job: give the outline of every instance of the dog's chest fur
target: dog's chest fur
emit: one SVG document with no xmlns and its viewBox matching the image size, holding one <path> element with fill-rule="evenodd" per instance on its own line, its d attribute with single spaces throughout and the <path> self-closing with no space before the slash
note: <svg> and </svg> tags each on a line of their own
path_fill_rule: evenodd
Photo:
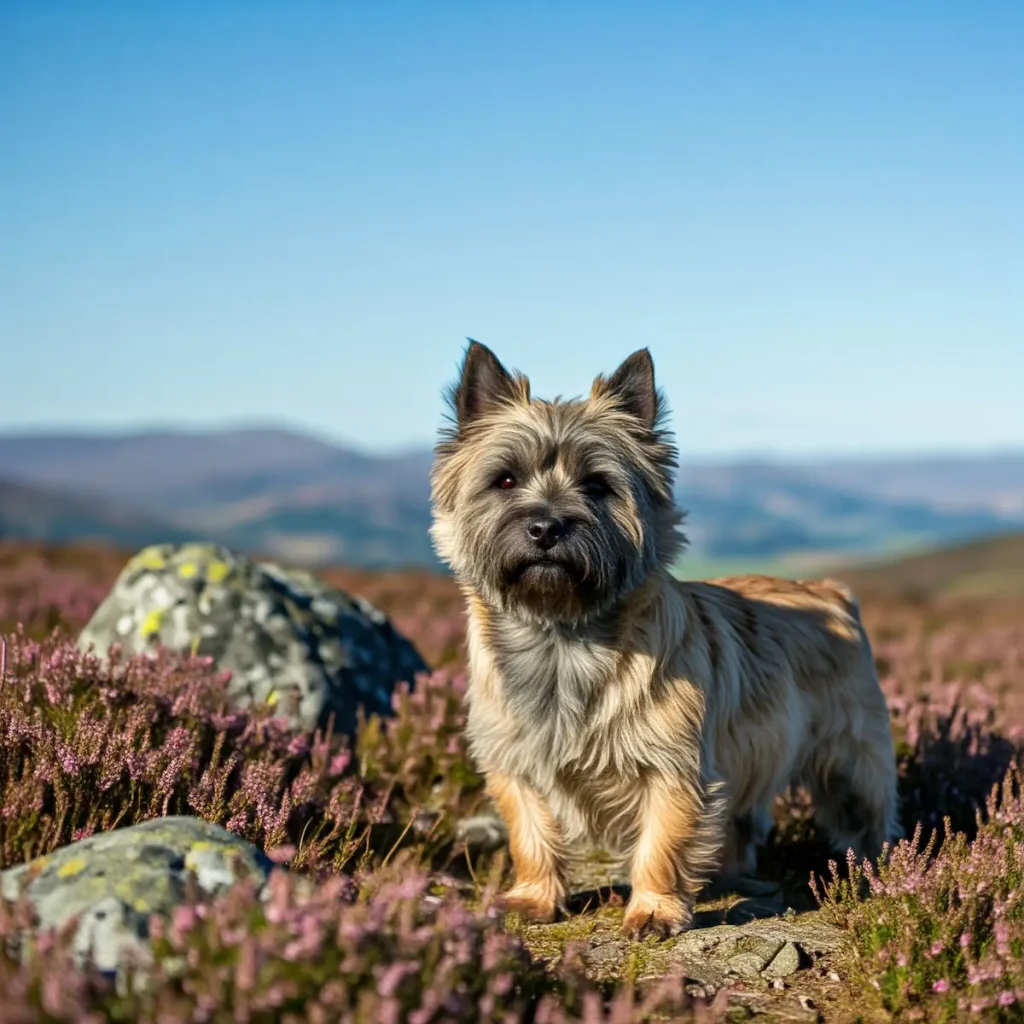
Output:
<svg viewBox="0 0 1024 1024">
<path fill-rule="evenodd" d="M 622 656 L 607 633 L 599 628 L 569 630 L 507 618 L 488 621 L 486 643 L 479 622 L 470 619 L 471 677 L 467 734 L 473 756 L 485 771 L 496 771 L 526 778 L 549 799 L 553 810 L 570 832 L 603 833 L 615 830 L 614 821 L 637 798 L 650 751 L 632 713 L 643 696 L 621 671 Z"/>
</svg>

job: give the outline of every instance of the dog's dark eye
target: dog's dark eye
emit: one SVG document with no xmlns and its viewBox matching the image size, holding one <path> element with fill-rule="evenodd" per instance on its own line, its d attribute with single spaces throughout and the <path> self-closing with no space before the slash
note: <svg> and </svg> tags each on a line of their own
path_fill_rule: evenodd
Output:
<svg viewBox="0 0 1024 1024">
<path fill-rule="evenodd" d="M 587 497 L 598 499 L 605 497 L 610 493 L 610 488 L 606 480 L 599 475 L 592 475 L 583 480 L 582 485 L 582 491 Z"/>
<path fill-rule="evenodd" d="M 517 480 L 511 473 L 502 473 L 495 480 L 495 487 L 502 490 L 509 490 L 517 487 Z"/>
</svg>

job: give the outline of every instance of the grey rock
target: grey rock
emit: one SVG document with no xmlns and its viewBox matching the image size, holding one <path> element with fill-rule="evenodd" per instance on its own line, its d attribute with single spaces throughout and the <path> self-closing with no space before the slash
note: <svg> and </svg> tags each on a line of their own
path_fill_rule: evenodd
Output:
<svg viewBox="0 0 1024 1024">
<path fill-rule="evenodd" d="M 800 949 L 791 941 L 784 944 L 773 959 L 764 970 L 764 976 L 771 980 L 778 980 L 790 977 L 798 971 L 801 965 Z"/>
<path fill-rule="evenodd" d="M 751 979 L 759 977 L 761 973 L 773 960 L 783 945 L 773 940 L 766 940 L 755 937 L 746 936 L 736 945 L 747 947 L 740 952 L 730 957 L 727 962 L 728 973 L 742 978 Z"/>
<path fill-rule="evenodd" d="M 762 976 L 769 978 L 791 976 L 801 968 L 801 949 L 808 955 L 819 956 L 837 950 L 844 939 L 840 929 L 823 921 L 818 912 L 808 912 L 789 920 L 778 918 L 750 921 L 744 925 L 727 924 L 695 929 L 681 935 L 674 943 L 670 957 L 671 962 L 682 969 L 691 980 L 717 990 L 729 975 L 752 979 Z M 791 966 L 792 970 L 787 974 L 780 973 Z"/>
<path fill-rule="evenodd" d="M 729 959 L 727 966 L 727 973 L 743 979 L 751 980 L 759 977 L 765 962 L 764 957 L 754 953 L 741 953 Z"/>
<path fill-rule="evenodd" d="M 741 927 L 727 924 L 685 932 L 676 943 L 673 959 L 684 968 L 688 977 L 697 982 L 714 987 L 720 987 L 725 977 L 730 975 L 746 979 L 758 978 L 783 945 L 783 940 L 758 934 L 749 927 Z"/>
<path fill-rule="evenodd" d="M 188 879 L 193 877 L 201 895 L 213 896 L 228 889 L 238 878 L 249 874 L 262 888 L 273 865 L 257 848 L 222 828 L 197 818 L 175 815 L 95 835 L 23 865 L 0 872 L 0 890 L 7 901 L 26 896 L 37 914 L 39 930 L 58 929 L 72 918 L 78 918 L 72 946 L 79 963 L 90 960 L 101 970 L 114 973 L 129 955 L 144 964 L 148 958 L 149 919 L 153 913 L 167 918 L 186 897 Z"/>
<path fill-rule="evenodd" d="M 844 933 L 840 928 L 823 920 L 819 911 L 810 911 L 796 916 L 790 920 L 778 918 L 756 921 L 744 926 L 742 931 L 768 939 L 784 942 L 792 941 L 807 953 L 818 956 L 837 951 L 843 943 Z"/>
<path fill-rule="evenodd" d="M 612 937 L 598 942 L 592 943 L 586 954 L 588 962 L 596 966 L 620 964 L 627 958 L 630 950 L 630 940 L 623 937 Z"/>
<path fill-rule="evenodd" d="M 151 653 L 158 648 L 210 657 L 217 668 L 232 673 L 226 689 L 235 707 L 270 703 L 291 728 L 309 732 L 333 715 L 335 732 L 351 734 L 356 727 L 358 706 L 368 714 L 389 714 L 395 683 L 414 680 L 427 666 L 414 646 L 396 631 L 386 616 L 366 601 L 331 587 L 309 573 L 255 561 L 215 544 L 149 546 L 128 561 L 110 592 L 79 636 L 79 646 L 105 657 L 114 643 L 128 655 Z"/>
<path fill-rule="evenodd" d="M 79 923 L 72 941 L 72 952 L 79 967 L 90 961 L 101 972 L 112 974 L 132 959 L 139 966 L 148 962 L 148 917 L 127 905 L 116 897 L 110 896 L 99 900 L 80 913 Z"/>
</svg>

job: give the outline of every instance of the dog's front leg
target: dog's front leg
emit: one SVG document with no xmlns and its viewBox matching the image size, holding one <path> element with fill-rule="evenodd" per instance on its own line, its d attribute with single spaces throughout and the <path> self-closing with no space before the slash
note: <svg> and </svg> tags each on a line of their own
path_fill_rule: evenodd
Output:
<svg viewBox="0 0 1024 1024">
<path fill-rule="evenodd" d="M 714 837 L 708 834 L 707 822 L 703 818 L 704 806 L 698 789 L 687 785 L 683 779 L 670 779 L 657 775 L 647 781 L 631 858 L 630 878 L 632 891 L 623 922 L 623 930 L 636 937 L 649 929 L 662 936 L 680 933 L 691 925 L 696 894 L 704 881 L 700 876 L 714 852 Z"/>
<path fill-rule="evenodd" d="M 493 772 L 487 778 L 487 790 L 508 830 L 510 847 L 516 878 L 515 885 L 504 895 L 507 908 L 535 920 L 552 921 L 565 895 L 565 853 L 562 833 L 546 801 L 535 789 L 518 778 Z"/>
</svg>

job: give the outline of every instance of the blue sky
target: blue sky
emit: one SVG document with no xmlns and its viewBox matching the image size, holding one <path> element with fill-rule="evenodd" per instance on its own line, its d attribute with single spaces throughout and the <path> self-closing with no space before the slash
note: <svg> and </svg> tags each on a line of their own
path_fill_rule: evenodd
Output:
<svg viewBox="0 0 1024 1024">
<path fill-rule="evenodd" d="M 1024 445 L 1024 8 L 1016 3 L 369 3 L 0 3 L 0 366 L 0 429 L 283 421 L 375 449 L 430 443 L 441 416 L 441 395 L 469 334 L 530 375 L 539 394 L 578 394 L 635 348 L 650 346 L 683 452 L 696 456 L 986 449 Z"/>
</svg>

